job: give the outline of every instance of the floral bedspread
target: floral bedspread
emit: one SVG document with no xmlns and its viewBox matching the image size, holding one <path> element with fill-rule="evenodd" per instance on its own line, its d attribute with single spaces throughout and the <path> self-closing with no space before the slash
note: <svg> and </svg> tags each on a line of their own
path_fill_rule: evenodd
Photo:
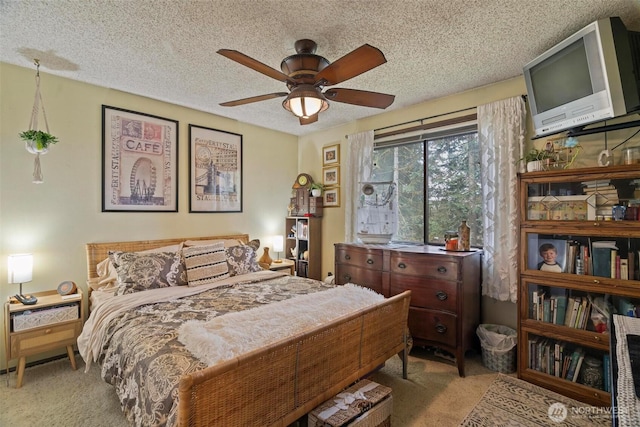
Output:
<svg viewBox="0 0 640 427">
<path fill-rule="evenodd" d="M 296 295 L 314 293 L 334 286 L 322 282 L 294 276 L 283 277 L 207 290 L 202 293 L 167 302 L 149 304 L 127 311 L 110 322 L 98 361 L 102 366 L 102 378 L 115 387 L 125 414 L 132 423 L 139 426 L 177 425 L 177 411 L 178 383 L 183 374 L 207 367 L 192 355 L 178 340 L 178 329 L 182 322 L 189 320 L 200 320 L 205 321 L 230 312 L 239 311 L 290 298 Z"/>
</svg>

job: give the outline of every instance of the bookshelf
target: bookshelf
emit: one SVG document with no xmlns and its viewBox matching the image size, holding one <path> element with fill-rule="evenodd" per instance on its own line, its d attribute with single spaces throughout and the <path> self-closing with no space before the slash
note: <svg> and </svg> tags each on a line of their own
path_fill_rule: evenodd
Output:
<svg viewBox="0 0 640 427">
<path fill-rule="evenodd" d="M 295 263 L 295 271 L 297 276 L 313 278 L 322 281 L 321 272 L 321 222 L 322 218 L 316 217 L 287 217 L 285 221 L 286 240 L 285 243 L 285 256 Z"/>
<path fill-rule="evenodd" d="M 519 176 L 520 233 L 518 324 L 518 377 L 586 403 L 598 406 L 611 406 L 609 331 L 609 320 L 612 314 L 640 316 L 640 165 L 623 165 L 610 167 L 544 171 L 524 173 Z"/>
</svg>

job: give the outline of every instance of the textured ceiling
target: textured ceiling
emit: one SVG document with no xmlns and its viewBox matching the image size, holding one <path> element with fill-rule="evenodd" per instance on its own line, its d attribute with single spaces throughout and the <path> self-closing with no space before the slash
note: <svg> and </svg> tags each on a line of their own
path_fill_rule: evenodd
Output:
<svg viewBox="0 0 640 427">
<path fill-rule="evenodd" d="M 282 98 L 234 107 L 219 107 L 220 102 L 287 90 L 285 85 L 217 54 L 218 48 L 235 49 L 278 70 L 284 57 L 295 53 L 293 46 L 297 39 L 310 38 L 318 43 L 317 53 L 332 62 L 367 42 L 385 53 L 388 62 L 366 73 L 335 86 L 394 94 L 396 100 L 386 111 L 396 109 L 511 78 L 521 74 L 523 65 L 557 42 L 596 19 L 619 15 L 629 28 L 640 31 L 640 0 L 336 0 L 316 1 L 266 0 L 160 1 L 138 0 L 72 0 L 30 1 L 0 0 L 0 61 L 33 69 L 33 58 L 39 58 L 43 72 L 185 106 L 296 135 L 302 135 L 377 114 L 382 110 L 333 102 L 315 124 L 300 126 L 296 117 L 281 107 Z"/>
</svg>

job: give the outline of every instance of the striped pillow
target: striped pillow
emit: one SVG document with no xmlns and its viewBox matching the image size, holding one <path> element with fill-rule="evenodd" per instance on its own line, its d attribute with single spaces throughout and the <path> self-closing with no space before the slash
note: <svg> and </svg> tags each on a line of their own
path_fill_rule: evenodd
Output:
<svg viewBox="0 0 640 427">
<path fill-rule="evenodd" d="M 183 255 L 187 271 L 188 286 L 193 287 L 212 283 L 229 277 L 228 267 L 224 245 L 224 242 L 220 242 L 209 245 L 186 247 L 183 250 Z"/>
</svg>

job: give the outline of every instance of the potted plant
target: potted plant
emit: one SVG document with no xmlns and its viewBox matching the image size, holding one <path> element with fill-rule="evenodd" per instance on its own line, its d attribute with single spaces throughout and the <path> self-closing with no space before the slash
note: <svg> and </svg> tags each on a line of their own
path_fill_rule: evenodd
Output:
<svg viewBox="0 0 640 427">
<path fill-rule="evenodd" d="M 320 197 L 325 188 L 323 184 L 317 183 L 313 182 L 310 187 L 311 195 L 314 197 Z"/>
<path fill-rule="evenodd" d="M 554 152 L 545 149 L 541 150 L 535 149 L 537 148 L 533 148 L 523 156 L 519 161 L 522 161 L 526 163 L 526 167 L 528 172 L 545 170 L 545 166 L 548 166 L 549 162 L 555 160 L 555 156 Z"/>
<path fill-rule="evenodd" d="M 58 142 L 58 138 L 46 132 L 38 130 L 27 130 L 19 134 L 22 140 L 24 140 L 28 151 L 34 153 L 43 153 L 47 151 L 50 144 L 54 144 Z"/>
</svg>

